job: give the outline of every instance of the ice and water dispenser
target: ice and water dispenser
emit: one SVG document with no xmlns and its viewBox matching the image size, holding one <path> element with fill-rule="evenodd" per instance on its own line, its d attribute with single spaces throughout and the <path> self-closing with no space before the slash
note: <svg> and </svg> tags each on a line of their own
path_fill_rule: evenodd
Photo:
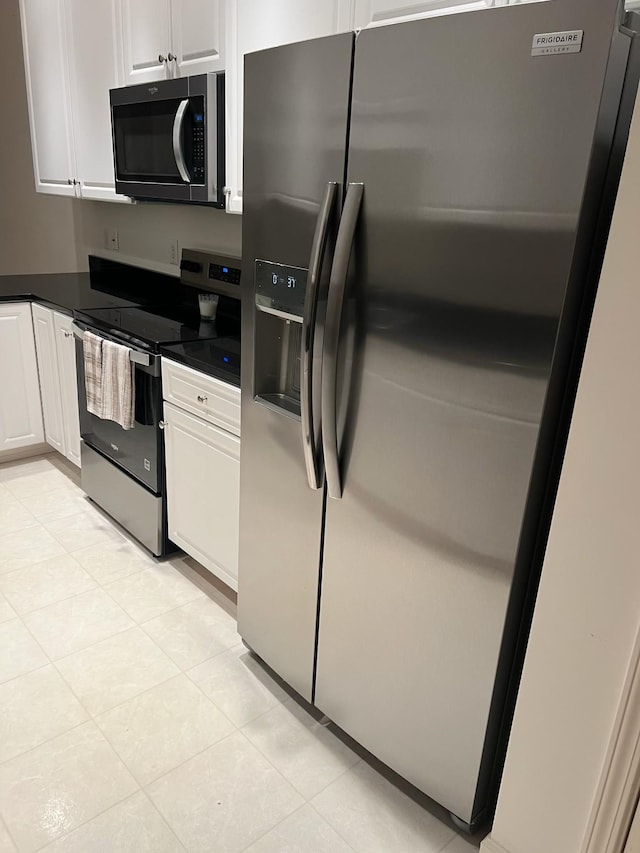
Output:
<svg viewBox="0 0 640 853">
<path fill-rule="evenodd" d="M 256 399 L 293 415 L 300 415 L 301 352 L 301 340 L 307 280 L 307 269 L 261 260 L 255 260 L 255 304 L 254 391 Z"/>
</svg>

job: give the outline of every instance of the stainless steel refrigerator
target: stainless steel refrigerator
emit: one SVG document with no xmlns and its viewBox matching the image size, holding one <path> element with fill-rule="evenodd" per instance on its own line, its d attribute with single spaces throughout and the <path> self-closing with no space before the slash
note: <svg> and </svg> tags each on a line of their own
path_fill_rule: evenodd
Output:
<svg viewBox="0 0 640 853">
<path fill-rule="evenodd" d="M 305 698 L 384 763 L 472 827 L 485 818 L 491 807 L 545 541 L 579 366 L 639 77 L 633 26 L 618 0 L 555 0 L 373 28 L 251 54 L 245 61 L 241 490 L 238 622 L 245 643 Z"/>
</svg>

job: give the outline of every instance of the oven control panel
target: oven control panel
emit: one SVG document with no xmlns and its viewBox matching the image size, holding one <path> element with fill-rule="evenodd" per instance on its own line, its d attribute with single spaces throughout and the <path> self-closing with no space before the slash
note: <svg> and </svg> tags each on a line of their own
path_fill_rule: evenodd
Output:
<svg viewBox="0 0 640 853">
<path fill-rule="evenodd" d="M 241 271 L 240 268 L 227 265 L 223 265 L 210 262 L 208 275 L 209 279 L 212 279 L 240 286 Z"/>
<path fill-rule="evenodd" d="M 240 299 L 241 271 L 241 258 L 234 256 L 183 248 L 180 266 L 182 283 L 196 287 L 202 290 L 232 297 L 236 299 Z"/>
</svg>

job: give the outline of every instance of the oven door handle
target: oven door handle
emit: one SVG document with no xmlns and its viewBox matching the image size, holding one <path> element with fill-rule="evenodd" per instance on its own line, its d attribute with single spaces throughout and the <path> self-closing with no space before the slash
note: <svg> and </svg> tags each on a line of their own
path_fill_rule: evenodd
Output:
<svg viewBox="0 0 640 853">
<path fill-rule="evenodd" d="M 187 109 L 189 105 L 189 99 L 183 99 L 179 105 L 174 119 L 172 140 L 173 144 L 173 152 L 178 170 L 183 180 L 187 183 L 191 183 L 191 177 L 188 171 L 185 160 L 182 145 L 182 134 L 185 115 Z"/>
<path fill-rule="evenodd" d="M 132 363 L 141 365 L 147 367 L 149 367 L 151 363 L 151 355 L 128 347 L 130 354 L 130 360 Z M 74 336 L 81 340 L 83 339 L 85 330 L 73 322 L 71 326 Z M 93 332 L 100 337 L 102 337 L 98 332 Z M 108 338 L 104 338 L 105 340 L 109 340 Z M 126 344 L 122 344 L 121 345 L 126 346 Z"/>
</svg>

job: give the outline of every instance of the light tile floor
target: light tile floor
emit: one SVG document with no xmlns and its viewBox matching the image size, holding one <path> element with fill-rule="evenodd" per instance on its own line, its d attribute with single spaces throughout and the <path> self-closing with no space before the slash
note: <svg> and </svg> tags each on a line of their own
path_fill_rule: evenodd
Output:
<svg viewBox="0 0 640 853">
<path fill-rule="evenodd" d="M 479 843 L 457 835 L 434 809 L 424 808 L 396 787 L 282 688 L 244 647 L 236 630 L 234 602 L 186 557 L 155 561 L 82 495 L 76 471 L 55 454 L 0 466 L 0 853 L 224 853 L 237 850 L 258 853 L 474 853 Z"/>
</svg>

